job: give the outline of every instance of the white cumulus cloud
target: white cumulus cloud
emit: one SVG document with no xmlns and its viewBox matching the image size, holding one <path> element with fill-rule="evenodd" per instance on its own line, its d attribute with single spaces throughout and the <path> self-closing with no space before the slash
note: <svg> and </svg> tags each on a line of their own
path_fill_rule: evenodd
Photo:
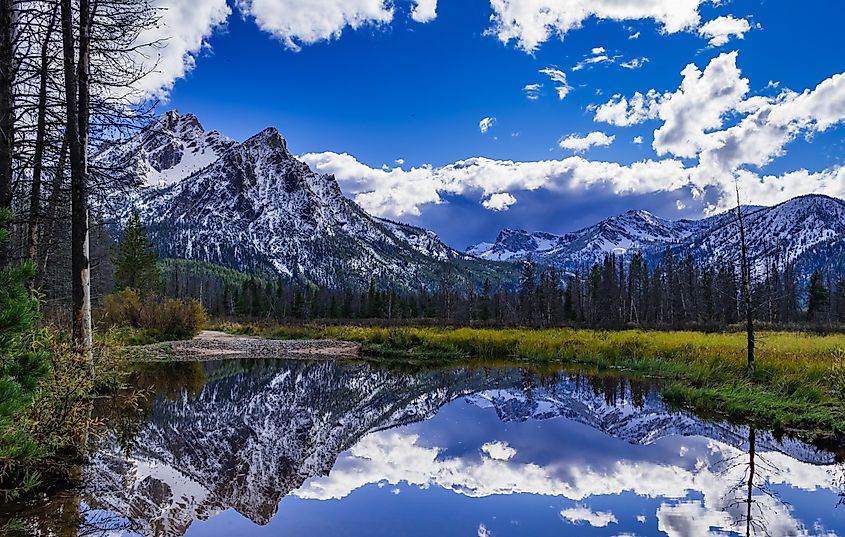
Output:
<svg viewBox="0 0 845 537">
<path fill-rule="evenodd" d="M 342 189 L 367 211 L 380 216 L 399 217 L 403 215 L 419 215 L 423 205 L 443 203 L 441 194 L 478 194 L 486 198 L 498 194 L 545 189 L 558 192 L 601 185 L 609 186 L 614 193 L 652 192 L 679 189 L 689 184 L 689 172 L 680 161 L 669 159 L 657 161 L 647 160 L 625 165 L 613 162 L 591 161 L 578 156 L 557 160 L 519 162 L 476 157 L 463 160 L 441 167 L 424 166 L 404 170 L 400 168 L 385 170 L 368 166 L 360 162 L 351 155 L 327 152 L 306 154 L 299 157 L 318 172 L 333 174 L 339 182 Z"/>
<path fill-rule="evenodd" d="M 385 0 L 235 0 L 239 9 L 244 15 L 253 17 L 259 28 L 277 37 L 290 49 L 299 50 L 302 44 L 308 45 L 321 41 L 338 38 L 347 27 L 355 29 L 368 24 L 385 24 L 392 21 L 394 14 L 392 3 Z"/>
<path fill-rule="evenodd" d="M 482 202 L 482 206 L 489 210 L 498 211 L 505 211 L 517 202 L 516 198 L 512 195 L 508 193 L 497 193 L 492 195 L 487 199 Z"/>
<path fill-rule="evenodd" d="M 659 107 L 659 117 L 665 123 L 655 132 L 654 149 L 661 155 L 669 153 L 686 158 L 692 158 L 708 144 L 707 132 L 722 128 L 726 112 L 733 110 L 741 103 L 749 88 L 748 79 L 742 78 L 736 64 L 737 52 L 732 52 L 719 55 L 710 62 L 703 72 L 695 64 L 689 64 L 682 72 L 683 80 L 679 89 L 665 98 Z"/>
<path fill-rule="evenodd" d="M 605 527 L 612 523 L 618 523 L 617 519 L 612 513 L 604 512 L 594 512 L 586 506 L 580 505 L 575 507 L 562 510 L 560 514 L 563 519 L 575 524 L 586 523 L 593 527 Z"/>
<path fill-rule="evenodd" d="M 629 126 L 642 123 L 648 120 L 657 118 L 659 110 L 658 106 L 663 97 L 654 90 L 650 90 L 646 95 L 639 92 L 635 93 L 630 99 L 617 94 L 609 101 L 595 108 L 594 121 L 607 123 L 617 126 Z"/>
<path fill-rule="evenodd" d="M 585 20 L 592 18 L 620 21 L 651 19 L 660 24 L 664 32 L 673 33 L 698 27 L 701 19 L 697 8 L 708 0 L 644 0 L 624 2 L 617 0 L 491 0 L 493 27 L 491 31 L 503 43 L 515 41 L 518 47 L 528 52 L 533 52 L 542 44 L 554 36 L 562 37 L 571 30 L 581 27 Z"/>
<path fill-rule="evenodd" d="M 595 108 L 594 120 L 627 127 L 653 118 L 663 121 L 654 133 L 653 147 L 659 154 L 698 160 L 697 164 L 687 170 L 691 186 L 698 191 L 711 187 L 719 188 L 722 196 L 714 209 L 725 209 L 733 203 L 732 187 L 738 179 L 749 202 L 774 205 L 796 195 L 815 193 L 845 196 L 845 174 L 841 165 L 815 172 L 796 170 L 774 176 L 747 169 L 764 167 L 785 153 L 787 144 L 802 136 L 809 138 L 845 121 L 845 73 L 837 74 L 800 93 L 785 88 L 775 96 L 749 95 L 750 85 L 737 66 L 738 53 L 732 51 L 713 58 L 703 70 L 691 63 L 683 70 L 680 87 L 675 91 L 662 94 L 652 89 L 645 95 L 637 93 L 629 99 L 618 95 L 608 102 Z M 767 85 L 767 90 L 778 89 Z"/>
<path fill-rule="evenodd" d="M 155 26 L 144 30 L 139 36 L 137 42 L 142 44 L 159 43 L 154 47 L 144 47 L 138 51 L 136 62 L 144 69 L 150 72 L 135 84 L 135 89 L 145 96 L 163 97 L 171 90 L 175 81 L 185 76 L 195 65 L 196 57 L 206 44 L 207 40 L 216 28 L 224 24 L 231 12 L 225 0 L 211 0 L 199 3 L 189 0 L 154 0 L 152 4 L 160 21 Z"/>
<path fill-rule="evenodd" d="M 744 19 L 740 19 L 730 16 L 721 16 L 706 23 L 699 28 L 698 33 L 703 37 L 709 38 L 709 44 L 713 46 L 721 46 L 727 44 L 733 36 L 739 39 L 744 39 L 744 34 L 748 32 L 751 28 L 750 23 Z"/>
<path fill-rule="evenodd" d="M 479 129 L 482 134 L 487 133 L 492 126 L 496 123 L 496 117 L 485 117 L 479 121 Z"/>
<path fill-rule="evenodd" d="M 414 0 L 415 6 L 411 14 L 412 19 L 417 22 L 424 23 L 434 20 L 436 16 L 437 0 Z"/>
<path fill-rule="evenodd" d="M 578 152 L 583 152 L 595 146 L 608 146 L 612 144 L 616 137 L 599 131 L 595 131 L 584 136 L 580 136 L 573 134 L 559 141 L 560 148 L 569 149 Z"/>
</svg>

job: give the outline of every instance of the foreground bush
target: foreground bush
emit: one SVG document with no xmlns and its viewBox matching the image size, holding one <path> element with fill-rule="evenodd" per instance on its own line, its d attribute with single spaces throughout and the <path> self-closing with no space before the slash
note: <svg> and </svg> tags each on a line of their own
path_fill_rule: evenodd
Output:
<svg viewBox="0 0 845 537">
<path fill-rule="evenodd" d="M 140 329 L 153 341 L 166 341 L 192 338 L 204 328 L 208 320 L 207 312 L 196 299 L 167 299 L 161 300 L 151 296 L 142 298 L 136 290 L 126 289 L 120 292 L 106 297 L 102 309 L 100 321 L 104 327 L 128 327 Z"/>
<path fill-rule="evenodd" d="M 34 275 L 34 268 L 30 262 L 19 265 L 0 268 L 0 496 L 0 500 L 7 500 L 19 493 L 35 486 L 38 479 L 37 473 L 31 471 L 31 463 L 43 456 L 43 449 L 21 423 L 20 417 L 32 400 L 38 383 L 48 372 L 45 354 L 33 348 L 35 333 L 33 326 L 38 319 L 38 303 L 26 289 L 26 284 Z M 7 239 L 6 227 L 12 216 L 8 211 L 0 211 L 0 248 Z"/>
</svg>

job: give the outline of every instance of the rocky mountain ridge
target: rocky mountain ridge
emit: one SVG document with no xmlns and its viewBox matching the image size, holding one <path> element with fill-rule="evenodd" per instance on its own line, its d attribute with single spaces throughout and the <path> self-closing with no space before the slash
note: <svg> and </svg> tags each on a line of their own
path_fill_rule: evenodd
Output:
<svg viewBox="0 0 845 537">
<path fill-rule="evenodd" d="M 737 259 L 740 248 L 736 212 L 730 211 L 699 220 L 670 220 L 661 218 L 646 211 L 630 211 L 576 231 L 562 235 L 506 229 L 500 232 L 495 242 L 478 244 L 467 249 L 467 253 L 488 260 L 518 261 L 530 258 L 538 262 L 553 265 L 569 271 L 589 266 L 610 254 L 626 256 L 639 251 L 649 260 L 656 261 L 668 249 L 679 255 L 691 254 L 702 266 L 711 266 Z M 840 274 L 845 267 L 837 255 L 845 238 L 845 201 L 821 195 L 807 195 L 770 207 L 749 206 L 743 208 L 750 255 L 759 271 L 768 263 L 796 263 L 803 276 L 819 268 L 836 269 Z"/>
<path fill-rule="evenodd" d="M 119 225 L 137 211 L 161 256 L 207 261 L 250 273 L 259 272 L 297 282 L 337 288 L 351 287 L 365 289 L 373 278 L 380 287 L 415 290 L 433 290 L 448 276 L 477 285 L 489 276 L 492 280 L 513 279 L 514 270 L 506 265 L 481 260 L 447 247 L 432 231 L 371 216 L 343 195 L 333 175 L 317 174 L 288 151 L 287 142 L 275 128 L 269 128 L 241 143 L 204 130 L 194 116 L 169 112 L 120 147 L 110 147 L 96 158 L 101 165 L 120 166 L 133 173 L 136 184 L 146 185 L 119 201 L 109 218 Z"/>
</svg>

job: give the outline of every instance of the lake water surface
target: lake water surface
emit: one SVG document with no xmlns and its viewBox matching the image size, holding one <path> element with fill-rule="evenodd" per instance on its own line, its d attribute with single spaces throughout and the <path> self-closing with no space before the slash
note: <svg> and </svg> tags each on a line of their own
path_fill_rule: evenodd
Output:
<svg viewBox="0 0 845 537">
<path fill-rule="evenodd" d="M 332 362 L 246 360 L 152 366 L 138 379 L 141 386 L 156 386 L 141 412 L 122 414 L 117 405 L 99 410 L 111 416 L 113 424 L 85 473 L 83 488 L 20 508 L 18 514 L 29 526 L 28 533 L 37 535 L 286 536 L 554 536 L 845 535 L 845 506 L 838 507 L 845 487 L 845 470 L 833 454 L 753 428 L 714 422 L 670 410 L 651 386 L 618 378 L 561 373 L 541 374 L 510 367 L 471 367 L 410 371 Z"/>
</svg>

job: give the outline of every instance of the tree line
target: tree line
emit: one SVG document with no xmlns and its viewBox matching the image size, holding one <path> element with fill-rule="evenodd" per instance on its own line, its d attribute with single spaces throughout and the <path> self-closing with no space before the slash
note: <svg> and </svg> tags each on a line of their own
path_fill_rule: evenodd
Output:
<svg viewBox="0 0 845 537">
<path fill-rule="evenodd" d="M 722 329 L 745 321 L 745 295 L 742 277 L 735 263 L 727 261 L 718 266 L 703 268 L 690 256 L 679 257 L 668 249 L 660 260 L 650 265 L 640 252 L 627 257 L 609 254 L 600 262 L 570 273 L 524 260 L 517 289 L 487 279 L 481 288 L 455 287 L 445 278 L 435 291 L 403 291 L 373 280 L 367 289 L 331 289 L 295 284 L 269 276 L 250 276 L 202 262 L 174 260 L 161 261 L 163 293 L 172 297 L 197 297 L 214 316 L 291 321 L 324 320 L 361 320 L 412 321 L 426 319 L 435 323 L 510 325 L 539 327 L 572 326 L 612 329 L 631 327 L 666 329 Z M 845 278 L 816 272 L 803 284 L 793 265 L 773 262 L 749 284 L 752 320 L 774 326 L 845 324 Z"/>
</svg>

